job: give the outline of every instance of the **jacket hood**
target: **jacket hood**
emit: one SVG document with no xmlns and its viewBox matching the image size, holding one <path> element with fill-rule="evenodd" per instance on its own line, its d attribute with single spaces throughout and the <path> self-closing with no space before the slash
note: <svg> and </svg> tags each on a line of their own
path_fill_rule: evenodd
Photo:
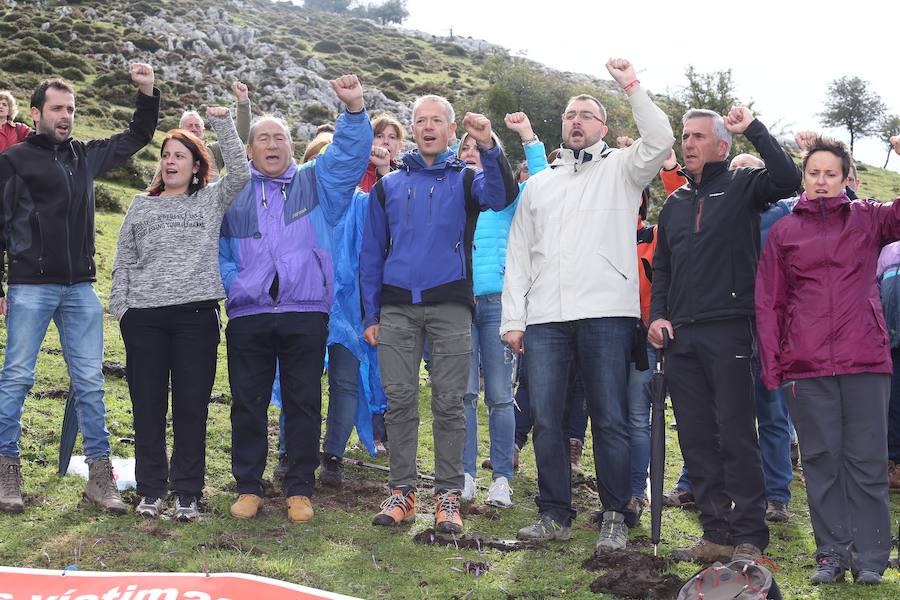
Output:
<svg viewBox="0 0 900 600">
<path fill-rule="evenodd" d="M 799 200 L 794 208 L 794 212 L 800 214 L 819 214 L 822 210 L 823 204 L 826 213 L 831 213 L 836 211 L 852 202 L 844 190 L 836 197 L 809 199 L 805 190 L 801 195 Z"/>
<path fill-rule="evenodd" d="M 713 162 L 709 162 L 704 165 L 701 175 L 701 180 L 700 184 L 707 182 L 720 175 L 724 172 L 728 171 L 728 161 L 715 161 Z M 679 171 L 679 173 L 689 180 L 690 183 L 695 187 L 698 185 L 693 175 L 683 167 Z"/>
<path fill-rule="evenodd" d="M 560 147 L 557 159 L 552 163 L 551 168 L 555 168 L 566 165 L 578 165 L 582 164 L 605 157 L 615 151 L 602 139 L 593 145 L 578 151 L 573 150 L 566 147 L 564 145 Z"/>
<path fill-rule="evenodd" d="M 405 153 L 402 158 L 402 167 L 408 171 L 411 169 L 415 170 L 420 169 L 442 169 L 448 167 L 466 167 L 465 163 L 460 159 L 452 149 L 449 148 L 438 155 L 429 167 L 417 150 L 415 150 Z"/>
<path fill-rule="evenodd" d="M 65 148 L 68 149 L 73 139 L 71 136 L 58 145 L 54 144 L 52 138 L 46 134 L 38 134 L 33 132 L 24 140 L 27 142 L 38 147 L 50 150 L 61 149 Z"/>
<path fill-rule="evenodd" d="M 286 184 L 291 182 L 298 168 L 296 162 L 292 160 L 287 169 L 280 175 L 276 177 L 270 177 L 259 172 L 251 160 L 249 165 L 252 180 L 269 180 L 277 183 Z"/>
</svg>

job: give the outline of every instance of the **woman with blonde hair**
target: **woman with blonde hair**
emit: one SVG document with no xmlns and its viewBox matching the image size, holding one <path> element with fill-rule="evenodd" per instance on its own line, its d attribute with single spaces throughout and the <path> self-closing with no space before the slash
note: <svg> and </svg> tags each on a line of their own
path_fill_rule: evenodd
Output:
<svg viewBox="0 0 900 600">
<path fill-rule="evenodd" d="M 31 133 L 32 129 L 23 123 L 17 123 L 14 120 L 17 115 L 17 104 L 11 92 L 3 90 L 0 93 L 0 152 L 3 152 L 11 146 L 21 142 Z"/>
</svg>

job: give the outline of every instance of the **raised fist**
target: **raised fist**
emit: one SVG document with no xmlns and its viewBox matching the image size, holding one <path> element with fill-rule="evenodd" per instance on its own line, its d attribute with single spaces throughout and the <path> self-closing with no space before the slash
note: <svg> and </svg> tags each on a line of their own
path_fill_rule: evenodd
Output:
<svg viewBox="0 0 900 600">
<path fill-rule="evenodd" d="M 745 132 L 747 128 L 754 119 L 754 117 L 750 110 L 745 107 L 737 106 L 732 108 L 724 119 L 726 129 L 733 134 L 741 134 Z"/>
<path fill-rule="evenodd" d="M 622 149 L 630 147 L 634 142 L 632 138 L 628 136 L 618 136 L 616 139 L 616 144 L 618 148 Z"/>
<path fill-rule="evenodd" d="M 805 152 L 814 139 L 819 135 L 813 131 L 801 131 L 794 134 L 794 139 L 798 147 L 801 152 Z"/>
<path fill-rule="evenodd" d="M 364 109 L 363 90 L 359 80 L 356 75 L 344 75 L 330 81 L 331 85 L 338 97 L 347 107 L 350 112 L 358 112 Z"/>
<path fill-rule="evenodd" d="M 229 113 L 228 108 L 215 106 L 213 107 L 207 107 L 206 112 L 207 117 L 225 118 Z"/>
<path fill-rule="evenodd" d="M 149 64 L 141 63 L 132 63 L 130 66 L 130 73 L 132 81 L 137 85 L 140 91 L 146 95 L 153 95 L 153 87 L 155 80 L 153 68 Z"/>
<path fill-rule="evenodd" d="M 466 132 L 480 145 L 489 148 L 494 146 L 494 142 L 491 135 L 492 129 L 490 120 L 484 115 L 477 113 L 467 113 L 464 118 L 462 124 Z"/>
<path fill-rule="evenodd" d="M 370 160 L 376 167 L 389 165 L 391 161 L 390 153 L 385 147 L 373 146 L 370 155 Z"/>
<path fill-rule="evenodd" d="M 247 85 L 239 81 L 234 81 L 232 87 L 233 92 L 236 98 L 239 103 L 245 103 L 249 101 L 249 93 Z"/>
<path fill-rule="evenodd" d="M 889 140 L 896 154 L 900 155 L 900 135 L 892 136 Z"/>
<path fill-rule="evenodd" d="M 507 128 L 517 133 L 523 141 L 533 139 L 535 136 L 528 116 L 523 112 L 516 112 L 505 115 L 504 121 Z"/>
<path fill-rule="evenodd" d="M 664 162 L 662 167 L 667 171 L 671 171 L 678 165 L 677 161 L 677 157 L 674 149 L 670 151 L 668 158 Z"/>
<path fill-rule="evenodd" d="M 623 87 L 631 83 L 637 79 L 633 65 L 628 60 L 621 58 L 610 58 L 606 64 L 607 70 L 616 82 Z"/>
</svg>

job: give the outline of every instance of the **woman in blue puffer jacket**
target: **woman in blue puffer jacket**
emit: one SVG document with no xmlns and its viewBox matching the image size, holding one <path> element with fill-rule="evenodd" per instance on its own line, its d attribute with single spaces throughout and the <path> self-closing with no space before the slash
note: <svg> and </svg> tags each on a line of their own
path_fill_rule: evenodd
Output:
<svg viewBox="0 0 900 600">
<path fill-rule="evenodd" d="M 466 438 L 464 453 L 465 484 L 462 496 L 463 501 L 472 501 L 476 492 L 477 430 L 477 405 L 481 370 L 484 376 L 485 400 L 489 413 L 490 457 L 493 473 L 493 480 L 485 500 L 487 504 L 499 507 L 509 507 L 511 503 L 510 481 L 513 471 L 515 420 L 512 387 L 514 367 L 513 355 L 499 337 L 501 310 L 501 296 L 506 260 L 506 251 L 510 228 L 519 200 L 500 212 L 488 210 L 479 215 L 474 237 L 474 245 L 472 257 L 475 301 L 472 331 L 473 349 L 468 388 L 465 398 Z M 529 119 L 523 112 L 506 115 L 505 122 L 508 128 L 518 133 L 522 141 L 530 173 L 534 174 L 547 167 L 544 146 L 533 132 Z M 481 169 L 480 158 L 475 141 L 466 134 L 461 139 L 457 155 L 469 165 Z"/>
</svg>

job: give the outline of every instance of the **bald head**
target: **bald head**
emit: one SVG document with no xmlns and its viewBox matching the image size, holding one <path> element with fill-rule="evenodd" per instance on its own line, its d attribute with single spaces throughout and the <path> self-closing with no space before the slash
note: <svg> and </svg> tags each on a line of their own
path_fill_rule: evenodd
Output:
<svg viewBox="0 0 900 600">
<path fill-rule="evenodd" d="M 761 159 L 751 154 L 744 153 L 738 155 L 733 158 L 729 166 L 729 170 L 735 170 L 739 168 L 765 168 L 765 163 Z"/>
</svg>

